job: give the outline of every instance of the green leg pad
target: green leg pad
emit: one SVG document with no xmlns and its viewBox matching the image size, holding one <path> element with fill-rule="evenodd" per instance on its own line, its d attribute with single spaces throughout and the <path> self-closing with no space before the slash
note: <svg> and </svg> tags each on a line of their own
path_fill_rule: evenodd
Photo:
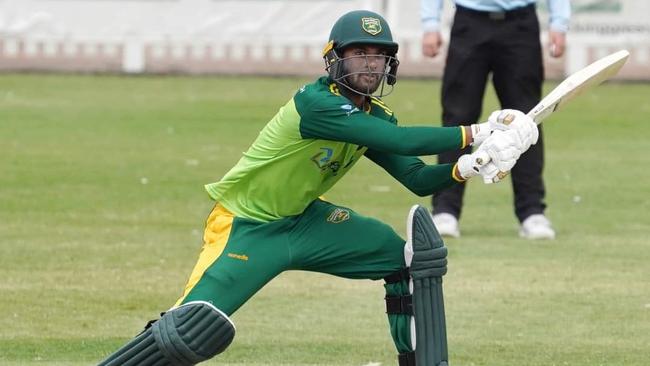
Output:
<svg viewBox="0 0 650 366">
<path fill-rule="evenodd" d="M 166 313 L 153 325 L 106 359 L 98 366 L 190 366 L 211 358 L 225 350 L 233 340 L 235 332 L 234 326 L 228 317 L 209 303 L 198 301 L 185 304 Z"/>
<path fill-rule="evenodd" d="M 447 272 L 447 250 L 435 227 L 428 211 L 420 206 L 414 206 L 410 212 L 408 233 L 413 252 L 413 258 L 410 264 L 410 272 L 413 283 L 413 310 L 415 322 L 416 348 L 415 346 L 416 366 L 448 366 L 448 358 L 446 328 L 442 282 L 442 276 Z"/>
</svg>

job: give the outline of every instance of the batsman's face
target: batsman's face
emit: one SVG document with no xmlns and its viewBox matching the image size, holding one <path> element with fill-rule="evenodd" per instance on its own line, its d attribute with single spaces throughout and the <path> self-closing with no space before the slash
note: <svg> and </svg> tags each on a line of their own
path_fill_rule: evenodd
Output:
<svg viewBox="0 0 650 366">
<path fill-rule="evenodd" d="M 368 45 L 356 45 L 345 49 L 342 56 L 344 69 L 347 75 L 346 79 L 349 85 L 355 90 L 370 94 L 374 93 L 381 83 L 385 74 L 386 67 L 387 53 L 385 49 L 376 46 Z"/>
</svg>

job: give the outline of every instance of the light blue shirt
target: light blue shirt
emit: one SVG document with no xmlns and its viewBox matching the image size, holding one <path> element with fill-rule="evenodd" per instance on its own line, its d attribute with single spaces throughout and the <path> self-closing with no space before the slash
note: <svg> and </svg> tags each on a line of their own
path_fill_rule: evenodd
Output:
<svg viewBox="0 0 650 366">
<path fill-rule="evenodd" d="M 495 12 L 512 10 L 523 7 L 536 2 L 535 0 L 454 0 L 454 3 L 463 7 L 480 11 Z M 569 21 L 571 13 L 571 9 L 569 0 L 547 0 L 548 7 L 550 15 L 550 29 L 561 32 L 567 32 L 569 27 Z M 440 18 L 442 11 L 442 6 L 443 0 L 421 0 L 421 20 L 424 31 L 440 31 Z"/>
</svg>

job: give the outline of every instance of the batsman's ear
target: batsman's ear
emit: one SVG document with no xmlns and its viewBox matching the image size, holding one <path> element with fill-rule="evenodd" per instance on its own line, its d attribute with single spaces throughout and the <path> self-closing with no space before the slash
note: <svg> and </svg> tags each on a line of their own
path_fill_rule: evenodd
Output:
<svg viewBox="0 0 650 366">
<path fill-rule="evenodd" d="M 396 83 L 397 79 L 397 72 L 399 64 L 399 60 L 395 57 L 391 57 L 391 61 L 389 63 L 389 68 L 386 83 L 387 81 L 387 84 L 392 86 Z"/>
</svg>

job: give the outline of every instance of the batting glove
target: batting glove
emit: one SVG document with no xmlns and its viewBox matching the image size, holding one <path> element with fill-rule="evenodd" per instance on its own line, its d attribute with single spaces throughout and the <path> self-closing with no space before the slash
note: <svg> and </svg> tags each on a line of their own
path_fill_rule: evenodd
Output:
<svg viewBox="0 0 650 366">
<path fill-rule="evenodd" d="M 506 109 L 493 112 L 488 119 L 488 123 L 496 130 L 506 131 L 509 130 L 513 130 L 517 132 L 520 145 L 521 153 L 525 152 L 532 145 L 536 144 L 540 135 L 536 124 L 532 119 L 522 112 L 514 109 Z"/>
<path fill-rule="evenodd" d="M 476 162 L 477 158 L 472 154 L 464 154 L 458 159 L 457 166 L 458 172 L 463 179 L 466 180 L 470 178 L 479 174 L 480 166 Z"/>
<path fill-rule="evenodd" d="M 488 184 L 500 182 L 507 174 L 500 174 L 499 170 L 493 162 L 490 162 L 482 166 L 476 163 L 479 154 L 465 154 L 460 157 L 457 163 L 457 168 L 461 177 L 465 180 L 478 175 L 482 176 L 484 183 Z"/>
<path fill-rule="evenodd" d="M 489 122 L 482 123 L 476 124 L 471 124 L 470 127 L 472 134 L 472 142 L 469 144 L 472 146 L 478 146 L 484 142 L 491 134 L 494 130 L 494 126 Z"/>
<path fill-rule="evenodd" d="M 502 131 L 498 130 L 493 132 L 491 136 L 472 154 L 476 156 L 476 163 L 482 166 L 491 161 L 500 171 L 507 172 L 513 168 L 517 160 L 522 153 L 521 147 L 522 143 L 517 132 L 513 130 Z M 487 160 L 485 154 L 489 157 Z"/>
<path fill-rule="evenodd" d="M 521 154 L 520 149 L 521 142 L 518 135 L 515 131 L 495 131 L 474 153 L 462 155 L 458 160 L 457 165 L 458 172 L 462 178 L 466 180 L 472 177 L 480 174 L 486 181 L 497 182 L 493 179 L 499 171 L 509 171 L 514 165 Z"/>
<path fill-rule="evenodd" d="M 508 175 L 500 171 L 493 162 L 489 162 L 489 163 L 479 168 L 479 174 L 482 176 L 484 183 L 489 184 L 493 183 L 497 183 L 505 178 Z"/>
<path fill-rule="evenodd" d="M 469 125 L 472 132 L 473 140 L 470 145 L 474 146 L 478 146 L 482 144 L 492 133 L 497 130 L 506 130 L 509 128 L 503 121 L 498 118 L 500 114 L 504 111 L 511 111 L 509 110 L 497 110 L 490 115 L 487 122 Z"/>
</svg>

